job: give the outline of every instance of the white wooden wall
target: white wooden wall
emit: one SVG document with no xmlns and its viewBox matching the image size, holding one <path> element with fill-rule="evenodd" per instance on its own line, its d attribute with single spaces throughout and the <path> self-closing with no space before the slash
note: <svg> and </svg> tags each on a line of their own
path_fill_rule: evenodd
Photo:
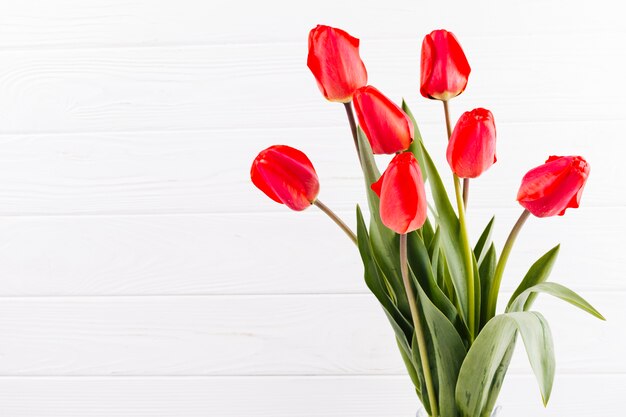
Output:
<svg viewBox="0 0 626 417">
<path fill-rule="evenodd" d="M 522 350 L 517 354 L 501 398 L 505 417 L 554 416 L 623 416 L 626 381 L 626 275 L 626 199 L 624 75 L 626 34 L 620 2 L 607 0 L 428 2 L 413 0 L 366 1 L 66 0 L 0 0 L 0 417 L 132 416 L 411 417 L 418 407 L 384 316 L 362 282 L 362 268 L 356 251 L 331 222 L 314 209 L 296 214 L 268 200 L 249 183 L 249 165 L 258 150 L 275 143 L 291 144 L 309 153 L 323 182 L 320 198 L 354 224 L 354 204 L 362 200 L 362 184 L 342 106 L 323 100 L 306 65 L 307 31 L 319 22 L 342 27 L 360 39 L 371 83 L 395 99 L 406 98 L 421 124 L 421 131 L 442 169 L 445 140 L 441 104 L 418 96 L 419 50 L 423 34 L 441 26 L 457 33 L 473 68 L 468 90 L 451 104 L 454 116 L 479 105 L 492 109 L 499 129 L 498 164 L 472 186 L 469 216 L 474 237 L 493 211 L 497 216 L 497 240 L 500 245 L 520 210 L 514 199 L 521 175 L 551 154 L 584 154 L 593 168 L 581 207 L 560 218 L 530 220 L 516 248 L 503 286 L 508 295 L 534 259 L 560 241 L 563 249 L 552 278 L 582 293 L 609 318 L 602 323 L 562 303 L 543 298 L 538 304 L 553 325 L 559 372 L 550 406 L 545 411 Z"/>
</svg>

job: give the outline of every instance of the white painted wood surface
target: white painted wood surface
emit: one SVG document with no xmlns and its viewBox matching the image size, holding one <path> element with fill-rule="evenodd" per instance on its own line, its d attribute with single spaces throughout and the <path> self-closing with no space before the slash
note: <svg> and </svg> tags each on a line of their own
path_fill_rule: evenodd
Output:
<svg viewBox="0 0 626 417">
<path fill-rule="evenodd" d="M 419 48 L 423 34 L 443 26 L 459 35 L 473 69 L 467 91 L 452 103 L 453 116 L 478 105 L 493 110 L 498 128 L 498 164 L 472 185 L 469 215 L 474 238 L 493 212 L 497 218 L 496 241 L 501 245 L 519 210 L 513 198 L 522 175 L 550 154 L 584 154 L 593 168 L 581 207 L 562 218 L 531 220 L 517 243 L 503 286 L 507 296 L 533 260 L 560 241 L 563 247 L 552 277 L 582 293 L 609 318 L 603 324 L 554 299 L 542 298 L 538 304 L 549 318 L 555 337 L 558 376 L 550 406 L 544 410 L 523 351 L 517 352 L 502 395 L 503 417 L 554 416 L 622 416 L 626 376 L 626 286 L 624 165 L 626 108 L 623 104 L 626 31 L 619 2 L 611 1 L 440 2 L 319 0 L 315 2 L 163 0 L 0 0 L 0 417 L 147 416 L 412 416 L 417 407 L 384 316 L 362 282 L 359 256 L 333 224 L 314 210 L 296 214 L 268 200 L 248 182 L 249 163 L 259 150 L 274 143 L 293 144 L 309 153 L 322 179 L 321 198 L 353 224 L 355 203 L 363 202 L 362 183 L 342 107 L 323 101 L 305 64 L 307 31 L 319 22 L 339 26 L 359 37 L 371 82 L 396 100 L 404 96 L 412 107 L 436 162 L 444 169 L 444 132 L 440 104 L 418 96 Z"/>
</svg>

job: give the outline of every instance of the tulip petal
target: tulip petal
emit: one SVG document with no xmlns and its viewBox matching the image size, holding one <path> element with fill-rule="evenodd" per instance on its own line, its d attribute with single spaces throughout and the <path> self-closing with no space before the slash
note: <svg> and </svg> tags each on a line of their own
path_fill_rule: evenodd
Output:
<svg viewBox="0 0 626 417">
<path fill-rule="evenodd" d="M 365 86 L 356 90 L 353 98 L 356 112 L 359 123 L 369 141 L 374 154 L 394 154 L 408 149 L 413 139 L 414 131 L 413 125 L 406 113 L 398 106 L 373 86 Z"/>
<path fill-rule="evenodd" d="M 323 25 L 319 25 L 310 31 L 308 43 L 309 49 L 307 60 L 307 65 L 315 77 L 318 86 L 324 97 L 330 101 L 347 103 L 352 100 L 354 91 L 367 83 L 367 72 L 359 54 L 359 40 L 353 37 L 343 30 Z"/>
<path fill-rule="evenodd" d="M 282 145 L 276 145 L 261 151 L 252 164 L 251 175 L 252 182 L 271 199 L 279 203 L 287 205 L 291 209 L 298 211 L 304 210 L 314 202 L 319 192 L 319 183 L 317 175 L 308 157 L 297 149 Z"/>
<path fill-rule="evenodd" d="M 589 166 L 583 158 L 578 156 L 567 156 L 563 157 L 551 156 L 544 164 L 529 171 L 524 177 L 518 193 L 518 200 L 521 205 L 537 217 L 546 217 L 564 214 L 567 208 L 579 208 L 580 198 L 589 174 Z"/>
</svg>

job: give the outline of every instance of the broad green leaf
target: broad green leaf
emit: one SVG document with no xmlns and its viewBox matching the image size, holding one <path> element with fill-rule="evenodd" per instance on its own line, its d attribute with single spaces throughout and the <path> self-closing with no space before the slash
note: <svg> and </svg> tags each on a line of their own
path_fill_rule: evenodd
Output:
<svg viewBox="0 0 626 417">
<path fill-rule="evenodd" d="M 441 249 L 441 245 L 439 228 L 437 228 L 431 241 L 428 247 L 428 255 L 430 259 L 431 268 L 433 273 L 434 279 L 438 286 L 442 289 L 444 288 L 443 277 L 439 272 L 439 256 Z"/>
<path fill-rule="evenodd" d="M 430 245 L 434 237 L 434 231 L 431 223 L 429 218 L 426 218 L 425 222 L 421 229 L 419 229 L 425 244 L 428 246 Z"/>
<path fill-rule="evenodd" d="M 438 310 L 442 312 L 453 325 L 457 329 L 458 333 L 465 337 L 469 336 L 469 332 L 465 324 L 459 315 L 455 307 L 442 291 L 435 281 L 428 252 L 421 238 L 415 232 L 408 234 L 408 256 L 409 270 L 416 283 L 418 283 Z"/>
<path fill-rule="evenodd" d="M 481 300 L 488 300 L 489 293 L 493 285 L 493 280 L 497 261 L 496 258 L 496 252 L 495 245 L 492 243 L 486 253 L 479 267 L 480 284 Z M 476 326 L 481 330 L 491 317 L 489 317 L 488 302 L 481 302 L 480 319 Z"/>
<path fill-rule="evenodd" d="M 358 246 L 364 266 L 364 275 L 367 286 L 378 300 L 387 314 L 390 322 L 398 338 L 407 348 L 410 346 L 409 341 L 413 332 L 413 328 L 411 324 L 395 305 L 389 294 L 388 286 L 382 270 L 376 264 L 369 236 L 364 221 L 360 207 L 357 206 L 357 238 Z"/>
<path fill-rule="evenodd" d="M 379 212 L 379 198 L 371 189 L 371 184 L 379 179 L 380 173 L 376 165 L 369 142 L 362 130 L 358 127 L 357 131 L 360 159 L 365 181 L 368 203 L 370 210 L 370 239 L 373 253 L 376 261 L 384 273 L 388 284 L 392 288 L 391 296 L 402 313 L 411 316 L 408 303 L 401 279 L 401 274 L 399 268 L 399 242 L 396 234 L 382 223 Z"/>
<path fill-rule="evenodd" d="M 396 339 L 400 353 L 408 373 L 415 388 L 417 394 L 420 399 L 422 398 L 421 382 L 418 376 L 416 368 L 413 362 L 412 355 L 409 347 L 408 351 L 401 341 L 397 337 Z"/>
<path fill-rule="evenodd" d="M 560 245 L 557 245 L 546 253 L 533 264 L 517 288 L 512 295 L 507 305 L 507 311 L 513 301 L 523 292 L 529 288 L 539 283 L 546 281 L 552 269 L 558 255 Z M 529 297 L 532 301 L 537 295 L 531 293 Z"/>
<path fill-rule="evenodd" d="M 602 320 L 606 319 L 592 306 L 580 296 L 573 291 L 562 285 L 556 283 L 544 282 L 535 285 L 529 288 L 517 296 L 510 304 L 507 308 L 507 312 L 509 311 L 513 312 L 526 311 L 532 306 L 532 300 L 530 300 L 530 295 L 534 293 L 544 293 L 552 295 L 565 301 L 577 307 Z"/>
<path fill-rule="evenodd" d="M 428 359 L 434 381 L 435 389 L 437 393 L 440 417 L 458 417 L 458 411 L 455 398 L 455 387 L 461 365 L 467 352 L 461 338 L 456 330 L 445 316 L 434 305 L 421 287 L 417 284 L 418 304 L 421 320 L 427 342 Z M 413 338 L 413 357 L 418 366 L 419 372 L 423 374 L 416 338 Z"/>
<path fill-rule="evenodd" d="M 414 129 L 414 139 L 409 149 L 415 156 L 421 168 L 425 166 L 424 157 L 420 144 L 422 144 L 423 140 L 418 126 L 416 120 L 404 99 L 402 101 L 402 109 L 407 115 L 411 121 L 413 125 Z M 425 183 L 428 179 L 428 173 L 422 169 L 422 176 Z"/>
<path fill-rule="evenodd" d="M 499 389 L 500 379 L 505 371 L 502 367 L 508 365 L 507 357 L 510 353 L 518 330 L 521 334 L 531 366 L 537 379 L 544 404 L 548 402 L 552 387 L 555 367 L 552 337 L 548 324 L 541 314 L 536 312 L 516 312 L 498 315 L 488 322 L 471 347 L 461 367 L 456 388 L 456 400 L 463 417 L 487 417 L 491 413 L 494 402 L 490 395 L 491 389 Z"/>
<path fill-rule="evenodd" d="M 420 166 L 424 179 L 428 181 L 435 206 L 438 225 L 441 229 L 442 243 L 449 272 L 462 318 L 467 322 L 468 313 L 467 290 L 466 276 L 468 275 L 464 261 L 464 255 L 463 250 L 459 244 L 460 228 L 459 222 L 437 169 L 424 146 L 417 124 L 407 104 L 403 101 L 402 108 L 414 124 L 415 138 L 409 149 L 415 156 Z"/>
<path fill-rule="evenodd" d="M 420 393 L 421 394 L 420 399 L 426 411 L 431 415 L 430 399 L 428 395 L 419 349 L 417 342 L 416 334 L 414 333 L 411 346 L 412 352 L 412 360 L 416 368 L 420 384 L 423 389 Z M 432 340 L 428 337 L 427 340 L 429 359 L 429 365 L 431 373 L 434 379 L 433 382 L 436 391 L 438 391 L 434 357 L 431 356 L 434 351 Z M 421 319 L 422 327 L 425 327 L 423 316 Z"/>
<path fill-rule="evenodd" d="M 498 401 L 499 395 L 514 352 L 516 344 L 515 338 L 505 353 L 502 361 L 496 372 L 492 382 L 491 387 L 487 396 L 487 400 L 485 410 L 489 410 L 487 416 L 491 417 L 492 410 L 494 409 Z"/>
<path fill-rule="evenodd" d="M 482 233 L 474 249 L 474 253 L 479 266 L 486 255 L 490 245 L 491 241 L 491 237 L 493 230 L 493 226 L 495 219 L 495 215 L 489 222 Z"/>
<path fill-rule="evenodd" d="M 477 262 L 472 251 L 472 258 L 474 270 L 473 274 L 474 284 L 474 315 L 475 325 L 474 336 L 478 335 L 478 330 L 480 325 L 480 321 L 482 302 L 482 290 L 480 274 Z"/>
</svg>

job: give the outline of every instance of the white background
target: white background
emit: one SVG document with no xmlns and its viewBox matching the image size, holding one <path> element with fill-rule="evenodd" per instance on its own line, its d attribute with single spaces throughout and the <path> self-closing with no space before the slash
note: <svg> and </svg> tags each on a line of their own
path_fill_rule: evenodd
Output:
<svg viewBox="0 0 626 417">
<path fill-rule="evenodd" d="M 260 149 L 276 143 L 292 144 L 310 154 L 322 181 L 321 199 L 353 224 L 355 202 L 362 201 L 363 186 L 342 106 L 324 101 L 306 67 L 307 32 L 318 23 L 336 25 L 359 37 L 370 82 L 398 102 L 404 96 L 411 105 L 436 162 L 444 169 L 445 134 L 441 104 L 418 96 L 419 50 L 423 35 L 443 26 L 458 35 L 473 69 L 466 92 L 450 104 L 454 116 L 479 105 L 493 110 L 498 128 L 498 164 L 472 185 L 469 214 L 473 238 L 495 211 L 499 248 L 520 210 L 514 199 L 521 176 L 551 154 L 583 154 L 593 167 L 581 208 L 561 218 L 530 219 L 515 249 L 503 285 L 509 295 L 532 261 L 560 241 L 563 248 L 552 278 L 580 292 L 606 315 L 608 322 L 600 322 L 564 303 L 542 298 L 537 305 L 551 321 L 556 344 L 558 373 L 550 407 L 544 410 L 523 351 L 518 351 L 501 397 L 505 417 L 556 416 L 623 416 L 626 381 L 626 291 L 624 234 L 626 227 L 624 68 L 626 35 L 620 1 L 527 0 L 523 2 L 317 1 L 89 0 L 0 0 L 0 417 L 139 416 L 308 416 L 411 417 L 418 406 L 383 313 L 362 283 L 362 268 L 356 250 L 334 225 L 314 208 L 298 214 L 270 201 L 249 183 L 249 164 Z"/>
</svg>

